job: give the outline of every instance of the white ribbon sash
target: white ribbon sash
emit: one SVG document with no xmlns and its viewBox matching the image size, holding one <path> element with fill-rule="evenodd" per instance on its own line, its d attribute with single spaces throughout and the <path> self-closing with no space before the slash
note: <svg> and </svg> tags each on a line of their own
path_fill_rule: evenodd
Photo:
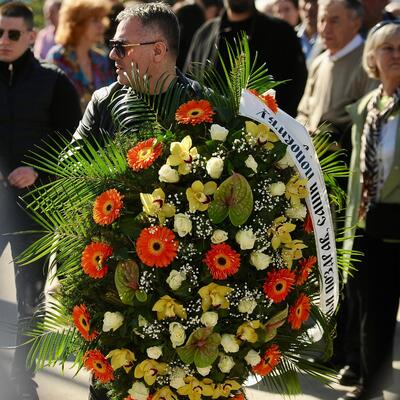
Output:
<svg viewBox="0 0 400 400">
<path fill-rule="evenodd" d="M 325 185 L 322 171 L 311 139 L 306 129 L 294 119 L 283 111 L 279 109 L 276 114 L 271 111 L 262 100 L 247 90 L 243 90 L 240 103 L 239 114 L 252 119 L 269 127 L 287 147 L 287 151 L 291 156 L 302 178 L 307 178 L 307 187 L 309 194 L 306 198 L 306 203 L 313 223 L 320 276 L 320 308 L 327 315 L 332 316 L 337 307 L 339 296 L 339 289 L 335 238 L 327 191 Z"/>
</svg>

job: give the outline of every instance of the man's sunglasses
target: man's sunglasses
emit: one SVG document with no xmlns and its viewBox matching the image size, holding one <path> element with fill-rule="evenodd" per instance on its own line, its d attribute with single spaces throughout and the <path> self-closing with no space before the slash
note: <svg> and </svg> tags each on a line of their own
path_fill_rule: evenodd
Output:
<svg viewBox="0 0 400 400">
<path fill-rule="evenodd" d="M 15 42 L 19 41 L 19 40 L 21 36 L 24 32 L 19 30 L 12 30 L 14 29 L 8 30 L 0 29 L 0 38 L 3 37 L 3 34 L 7 33 L 8 39 Z"/>
<path fill-rule="evenodd" d="M 115 52 L 118 58 L 124 58 L 126 55 L 126 48 L 135 47 L 146 45 L 154 44 L 158 42 L 159 41 L 154 41 L 138 43 L 125 43 L 121 41 L 117 40 L 110 40 L 110 48 L 115 50 Z"/>
</svg>

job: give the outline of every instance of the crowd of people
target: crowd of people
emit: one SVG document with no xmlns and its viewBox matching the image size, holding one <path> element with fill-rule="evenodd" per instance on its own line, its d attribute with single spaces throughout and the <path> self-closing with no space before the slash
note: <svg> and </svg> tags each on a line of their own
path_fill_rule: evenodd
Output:
<svg viewBox="0 0 400 400">
<path fill-rule="evenodd" d="M 253 0 L 186 0 L 167 5 L 129 1 L 124 3 L 113 0 L 46 0 L 43 11 L 47 25 L 36 34 L 31 9 L 23 3 L 2 0 L 0 8 L 0 198 L 3 211 L 0 216 L 0 255 L 9 242 L 14 258 L 40 235 L 3 235 L 9 232 L 39 229 L 18 205 L 18 199 L 36 184 L 50 177 L 25 164 L 27 154 L 51 135 L 55 141 L 59 134 L 71 141 L 75 130 L 79 137 L 103 130 L 113 135 L 114 127 L 109 105 L 113 96 L 131 85 L 132 67 L 149 77 L 151 94 L 155 94 L 157 80 L 163 76 L 162 92 L 177 80 L 187 88 L 188 97 L 196 97 L 202 91 L 198 82 L 209 67 L 223 74 L 221 61 L 228 58 L 228 44 L 233 45 L 242 31 L 246 32 L 251 53 L 258 66 L 265 65 L 275 80 L 285 82 L 276 88 L 278 106 L 307 127 L 311 135 L 318 135 L 323 124 L 330 131 L 338 148 L 346 151 L 351 172 L 349 181 L 340 182 L 348 194 L 344 226 L 348 230 L 344 247 L 364 253 L 353 276 L 344 275 L 343 301 L 338 313 L 337 338 L 331 365 L 338 370 L 339 382 L 357 387 L 343 396 L 342 400 L 369 400 L 383 398 L 383 390 L 391 386 L 394 336 L 400 291 L 400 140 L 399 114 L 400 88 L 400 35 L 399 6 L 384 0 L 277 0 L 257 3 Z M 29 345 L 25 345 L 24 329 L 31 325 L 35 309 L 42 300 L 47 273 L 46 266 L 40 260 L 28 268 L 15 267 L 19 326 L 12 372 L 16 399 L 38 400 L 33 368 L 25 366 Z M 106 399 L 105 395 L 91 388 L 91 399 Z"/>
</svg>

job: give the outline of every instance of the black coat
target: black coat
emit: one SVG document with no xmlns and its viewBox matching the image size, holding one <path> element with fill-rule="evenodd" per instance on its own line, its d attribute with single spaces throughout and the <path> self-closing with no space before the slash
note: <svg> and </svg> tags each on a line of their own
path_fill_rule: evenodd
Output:
<svg viewBox="0 0 400 400">
<path fill-rule="evenodd" d="M 28 153 L 33 150 L 37 150 L 37 146 L 43 146 L 43 142 L 50 135 L 54 136 L 57 131 L 67 137 L 72 135 L 78 124 L 81 114 L 78 95 L 74 87 L 62 71 L 53 65 L 35 59 L 32 52 L 29 50 L 13 63 L 0 62 L 0 171 L 5 178 L 13 169 L 22 165 Z"/>
<path fill-rule="evenodd" d="M 248 37 L 251 55 L 253 61 L 257 51 L 257 65 L 261 66 L 265 62 L 268 71 L 276 81 L 291 80 L 276 87 L 278 106 L 294 117 L 297 113 L 297 107 L 303 93 L 307 78 L 307 71 L 303 53 L 299 41 L 293 28 L 284 21 L 254 11 L 253 17 L 239 23 L 233 23 L 228 20 L 226 12 L 219 17 L 205 23 L 195 34 L 185 65 L 185 70 L 193 73 L 195 77 L 201 76 L 206 68 L 212 66 L 222 73 L 221 65 L 217 52 L 217 46 L 223 58 L 225 64 L 229 65 L 227 57 L 225 39 L 232 47 L 240 32 L 244 29 Z"/>
</svg>

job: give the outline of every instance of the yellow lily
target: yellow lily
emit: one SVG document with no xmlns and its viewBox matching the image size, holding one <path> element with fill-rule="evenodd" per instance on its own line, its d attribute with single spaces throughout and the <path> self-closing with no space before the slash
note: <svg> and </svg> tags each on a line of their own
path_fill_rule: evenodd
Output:
<svg viewBox="0 0 400 400">
<path fill-rule="evenodd" d="M 133 361 L 136 361 L 135 354 L 131 351 L 127 349 L 123 348 L 119 349 L 116 349 L 109 352 L 106 357 L 107 359 L 111 358 L 111 365 L 114 371 L 115 370 L 116 370 L 122 367 L 123 367 L 126 373 L 129 373 L 133 366 Z"/>
<path fill-rule="evenodd" d="M 246 136 L 246 140 L 252 145 L 258 144 L 267 150 L 273 149 L 274 145 L 273 143 L 278 142 L 279 140 L 275 133 L 270 130 L 266 125 L 262 124 L 257 124 L 251 121 L 245 121 L 245 127 L 247 135 Z"/>
<path fill-rule="evenodd" d="M 167 295 L 162 296 L 153 306 L 152 311 L 157 311 L 157 320 L 161 320 L 169 318 L 173 318 L 177 316 L 183 319 L 187 319 L 187 314 L 183 306 L 174 299 Z"/>
<path fill-rule="evenodd" d="M 290 270 L 291 268 L 294 260 L 297 260 L 302 258 L 303 257 L 302 253 L 302 249 L 307 248 L 307 246 L 300 240 L 294 240 L 290 242 L 285 244 L 282 250 L 282 254 L 281 254 L 284 261 L 287 265 Z"/>
<path fill-rule="evenodd" d="M 296 226 L 295 224 L 289 223 L 286 222 L 286 216 L 282 216 L 275 219 L 272 226 L 268 231 L 268 234 L 273 236 L 272 237 L 271 243 L 274 250 L 278 248 L 283 244 L 291 242 L 292 240 L 290 233 L 295 230 Z"/>
<path fill-rule="evenodd" d="M 257 342 L 258 338 L 258 336 L 256 330 L 260 328 L 262 325 L 260 321 L 259 320 L 256 320 L 252 321 L 247 321 L 238 327 L 237 331 L 236 336 L 241 340 L 253 343 Z"/>
<path fill-rule="evenodd" d="M 204 387 L 202 383 L 194 377 L 192 376 L 188 376 L 184 378 L 185 384 L 185 385 L 177 389 L 179 395 L 188 396 L 189 400 L 201 400 L 203 393 L 203 391 Z"/>
<path fill-rule="evenodd" d="M 189 208 L 191 212 L 195 212 L 196 210 L 203 211 L 207 210 L 211 201 L 211 195 L 214 194 L 217 189 L 217 185 L 214 181 L 210 181 L 205 184 L 198 180 L 192 183 L 191 187 L 186 190 L 186 195 L 189 202 Z"/>
<path fill-rule="evenodd" d="M 171 390 L 169 386 L 163 386 L 163 387 L 157 390 L 152 396 L 152 400 L 178 400 L 178 398 L 175 393 Z"/>
<path fill-rule="evenodd" d="M 212 399 L 216 399 L 220 397 L 227 397 L 230 395 L 231 391 L 236 391 L 240 389 L 241 385 L 237 382 L 234 380 L 227 380 L 224 382 L 216 385 L 214 393 L 212 397 Z"/>
<path fill-rule="evenodd" d="M 202 308 L 205 313 L 210 307 L 214 307 L 224 309 L 228 309 L 230 305 L 229 300 L 228 302 L 227 297 L 233 290 L 233 289 L 225 286 L 221 286 L 216 284 L 212 282 L 206 286 L 202 287 L 198 292 L 202 299 Z"/>
<path fill-rule="evenodd" d="M 166 375 L 169 367 L 167 363 L 160 363 L 155 360 L 151 359 L 146 359 L 136 366 L 134 373 L 134 377 L 138 379 L 144 378 L 145 383 L 150 386 L 154 384 L 158 375 Z"/>
<path fill-rule="evenodd" d="M 143 206 L 143 210 L 147 215 L 151 216 L 158 217 L 160 223 L 162 226 L 165 222 L 165 219 L 172 217 L 175 213 L 175 206 L 171 204 L 165 202 L 165 194 L 161 188 L 156 188 L 152 194 L 144 193 L 140 193 L 140 199 Z"/>
<path fill-rule="evenodd" d="M 306 187 L 307 179 L 301 179 L 297 173 L 296 175 L 292 176 L 288 183 L 286 184 L 286 188 L 285 195 L 286 199 L 290 200 L 292 206 L 297 206 L 301 203 L 300 199 L 304 198 L 308 195 L 308 191 Z"/>
<path fill-rule="evenodd" d="M 178 174 L 182 175 L 190 174 L 192 161 L 198 158 L 197 148 L 195 147 L 192 148 L 192 138 L 188 135 L 180 142 L 172 142 L 170 146 L 170 152 L 171 154 L 168 158 L 166 163 L 171 166 L 178 166 Z"/>
</svg>

